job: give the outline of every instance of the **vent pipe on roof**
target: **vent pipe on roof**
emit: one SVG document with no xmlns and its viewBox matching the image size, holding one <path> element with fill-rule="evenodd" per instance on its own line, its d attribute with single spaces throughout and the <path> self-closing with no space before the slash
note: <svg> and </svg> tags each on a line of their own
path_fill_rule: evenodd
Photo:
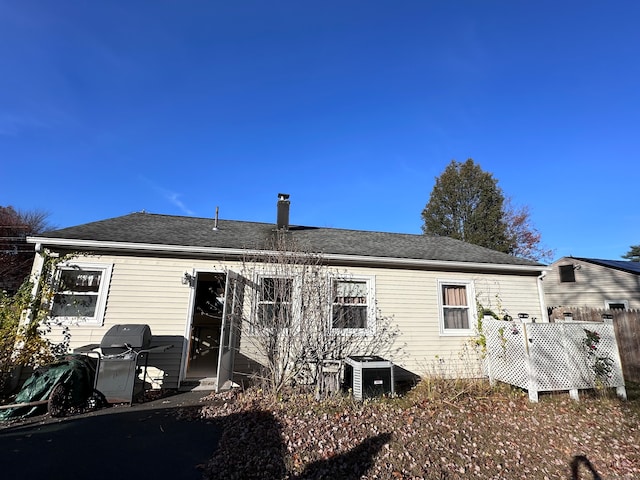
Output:
<svg viewBox="0 0 640 480">
<path fill-rule="evenodd" d="M 289 194 L 280 193 L 278 194 L 277 211 L 277 230 L 287 230 L 289 227 L 289 209 L 290 205 Z"/>
<path fill-rule="evenodd" d="M 215 231 L 218 230 L 218 222 L 219 208 L 220 207 L 216 206 L 215 217 L 213 230 Z"/>
</svg>

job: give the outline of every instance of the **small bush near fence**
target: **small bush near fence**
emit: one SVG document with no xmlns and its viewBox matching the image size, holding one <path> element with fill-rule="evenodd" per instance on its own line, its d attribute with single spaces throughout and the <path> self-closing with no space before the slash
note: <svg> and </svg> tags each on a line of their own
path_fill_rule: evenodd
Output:
<svg viewBox="0 0 640 480">
<path fill-rule="evenodd" d="M 610 310 L 582 307 L 556 307 L 549 310 L 549 320 L 552 322 L 565 321 L 569 320 L 574 321 L 601 322 L 607 317 L 613 322 L 625 381 L 640 383 L 640 310 Z"/>
</svg>

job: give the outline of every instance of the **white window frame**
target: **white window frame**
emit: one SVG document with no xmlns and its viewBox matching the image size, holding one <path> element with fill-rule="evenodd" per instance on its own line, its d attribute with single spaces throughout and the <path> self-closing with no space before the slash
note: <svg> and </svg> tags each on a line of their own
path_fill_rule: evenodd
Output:
<svg viewBox="0 0 640 480">
<path fill-rule="evenodd" d="M 369 335 L 375 333 L 376 327 L 375 290 L 375 276 L 357 275 L 352 276 L 338 275 L 332 275 L 329 279 L 329 316 L 328 320 L 330 325 L 331 332 L 337 334 L 342 334 L 355 335 L 353 334 Z M 333 326 L 334 296 L 334 282 L 351 282 L 356 283 L 365 282 L 367 290 L 366 301 L 366 326 L 363 328 L 337 328 Z"/>
<path fill-rule="evenodd" d="M 101 326 L 104 324 L 104 316 L 109 288 L 112 274 L 113 264 L 74 262 L 61 264 L 56 267 L 54 286 L 54 295 L 51 301 L 51 306 L 50 317 L 59 323 L 64 325 L 73 324 L 78 325 Z M 55 299 L 55 295 L 72 295 L 79 292 L 71 290 L 63 291 L 58 289 L 61 274 L 63 270 L 72 271 L 101 271 L 101 275 L 100 284 L 97 292 L 82 292 L 81 295 L 93 295 L 97 297 L 95 309 L 92 316 L 53 316 L 53 310 Z"/>
<path fill-rule="evenodd" d="M 438 287 L 437 294 L 438 299 L 439 321 L 440 336 L 469 336 L 474 335 L 475 330 L 475 326 L 477 322 L 477 313 L 475 307 L 475 300 L 474 284 L 472 280 L 457 280 L 439 279 L 437 283 Z M 455 308 L 444 305 L 443 296 L 443 288 L 446 286 L 464 286 L 466 295 L 467 304 L 464 308 L 468 309 L 468 316 L 469 328 L 459 329 L 445 328 L 444 317 L 444 312 L 445 308 Z"/>
<path fill-rule="evenodd" d="M 607 310 L 611 309 L 610 305 L 613 304 L 620 304 L 624 305 L 625 309 L 625 310 L 629 310 L 629 302 L 626 300 L 612 300 L 608 299 L 604 301 L 604 305 Z"/>
<path fill-rule="evenodd" d="M 254 335 L 259 335 L 269 331 L 269 327 L 263 327 L 259 321 L 259 314 L 261 305 L 268 303 L 276 303 L 274 302 L 266 302 L 261 300 L 263 280 L 275 278 L 280 279 L 290 279 L 292 283 L 291 286 L 291 297 L 289 301 L 289 305 L 291 317 L 291 325 L 294 325 L 297 319 L 297 303 L 298 284 L 299 280 L 297 276 L 264 272 L 255 275 L 255 282 L 256 288 L 254 294 L 255 298 L 251 324 L 250 325 L 249 334 Z"/>
</svg>

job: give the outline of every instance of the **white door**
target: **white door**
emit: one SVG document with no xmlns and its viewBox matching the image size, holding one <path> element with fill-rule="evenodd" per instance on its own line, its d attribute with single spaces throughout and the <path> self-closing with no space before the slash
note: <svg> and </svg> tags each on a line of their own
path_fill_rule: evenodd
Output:
<svg viewBox="0 0 640 480">
<path fill-rule="evenodd" d="M 219 392 L 226 388 L 230 388 L 230 384 L 233 378 L 234 361 L 237 348 L 237 341 L 239 337 L 238 329 L 241 325 L 241 319 L 243 304 L 243 298 L 244 284 L 237 273 L 230 271 L 227 276 L 221 333 L 220 336 L 216 391 Z"/>
</svg>

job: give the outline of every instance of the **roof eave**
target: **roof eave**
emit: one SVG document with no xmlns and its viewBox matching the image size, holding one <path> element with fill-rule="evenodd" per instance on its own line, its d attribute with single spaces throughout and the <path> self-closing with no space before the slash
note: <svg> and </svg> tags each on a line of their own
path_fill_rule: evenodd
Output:
<svg viewBox="0 0 640 480">
<path fill-rule="evenodd" d="M 237 248 L 206 247 L 106 241 L 52 238 L 46 237 L 27 237 L 27 242 L 35 244 L 37 252 L 44 246 L 56 246 L 72 249 L 97 251 L 98 250 L 140 252 L 174 253 L 196 255 L 235 257 L 269 255 L 277 253 L 262 250 Z M 539 265 L 524 265 L 434 260 L 357 255 L 329 254 L 322 253 L 323 258 L 331 262 L 348 264 L 425 268 L 445 268 L 454 270 L 501 271 L 506 271 L 532 274 L 550 271 L 550 267 Z"/>
</svg>

